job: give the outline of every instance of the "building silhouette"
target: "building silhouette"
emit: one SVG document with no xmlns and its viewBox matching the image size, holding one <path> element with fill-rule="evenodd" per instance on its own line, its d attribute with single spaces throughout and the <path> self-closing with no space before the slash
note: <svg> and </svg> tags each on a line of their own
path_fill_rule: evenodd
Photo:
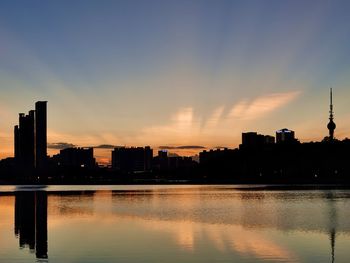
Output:
<svg viewBox="0 0 350 263">
<path fill-rule="evenodd" d="M 14 229 L 16 237 L 19 239 L 19 244 L 20 248 L 29 248 L 30 252 L 35 253 L 38 259 L 44 259 L 48 258 L 48 245 L 47 241 L 48 237 L 47 224 L 47 193 L 43 191 L 34 192 L 28 191 L 26 192 L 15 192 L 15 212 Z"/>
<path fill-rule="evenodd" d="M 57 159 L 58 159 L 58 165 L 65 168 L 94 168 L 96 165 L 96 161 L 94 157 L 94 153 L 93 148 L 65 148 L 67 149 L 60 150 L 60 153 Z"/>
<path fill-rule="evenodd" d="M 151 171 L 152 167 L 153 150 L 148 146 L 144 147 L 129 147 L 131 148 L 123 147 L 115 148 L 112 152 L 112 168 L 119 171 L 124 172 L 146 172 Z"/>
<path fill-rule="evenodd" d="M 333 96 L 331 88 L 330 95 L 329 135 L 321 142 L 300 143 L 295 137 L 295 132 L 286 128 L 276 131 L 276 137 L 250 132 L 242 133 L 242 142 L 237 149 L 219 149 L 200 152 L 198 165 L 189 157 L 169 155 L 167 151 L 159 151 L 157 156 L 153 157 L 153 151 L 149 146 L 143 147 L 122 147 L 116 148 L 111 152 L 112 158 L 111 166 L 97 167 L 93 148 L 69 148 L 50 158 L 47 157 L 47 102 L 38 100 L 35 105 L 35 111 L 31 110 L 27 114 L 19 113 L 19 123 L 14 128 L 14 146 L 15 158 L 8 158 L 0 161 L 0 167 L 1 179 L 7 180 L 13 183 L 36 183 L 41 170 L 46 170 L 47 180 L 57 183 L 66 182 L 120 182 L 126 179 L 134 180 L 141 179 L 192 179 L 205 182 L 216 181 L 224 182 L 273 183 L 337 183 L 350 182 L 350 165 L 348 159 L 350 155 L 350 139 L 339 141 L 334 138 L 335 125 L 333 111 Z M 121 177 L 115 176 L 124 173 L 135 174 L 128 177 Z"/>
<path fill-rule="evenodd" d="M 153 169 L 154 171 L 167 172 L 178 170 L 182 172 L 191 168 L 194 167 L 195 163 L 192 159 L 192 157 L 174 156 L 169 156 L 167 150 L 160 150 L 159 152 L 158 150 L 158 155 L 153 158 Z"/>
<path fill-rule="evenodd" d="M 20 138 L 19 131 L 19 125 L 15 125 L 14 128 L 14 155 L 17 162 L 19 162 L 20 154 L 20 147 L 19 136 Z"/>
<path fill-rule="evenodd" d="M 256 132 L 245 132 L 247 133 L 242 133 L 242 145 L 241 143 L 240 147 L 259 147 L 270 144 L 274 144 L 275 143 L 275 139 L 273 136 L 267 135 L 263 135 L 259 134 Z"/>
<path fill-rule="evenodd" d="M 35 105 L 35 164 L 36 168 L 40 170 L 44 170 L 47 166 L 47 102 L 45 101 L 38 101 Z"/>
<path fill-rule="evenodd" d="M 14 129 L 15 135 L 14 133 L 15 140 L 14 145 L 15 151 L 15 159 L 18 166 L 24 169 L 30 169 L 34 168 L 34 163 L 35 157 L 34 152 L 35 144 L 34 146 L 35 141 L 34 134 L 34 124 L 35 114 L 32 109 L 27 115 L 23 113 L 19 113 L 19 125 L 16 125 Z"/>
<path fill-rule="evenodd" d="M 153 160 L 153 167 L 161 171 L 168 170 L 169 166 L 169 162 L 168 151 L 166 150 L 162 150 L 158 151 L 158 156 L 154 157 Z"/>
<path fill-rule="evenodd" d="M 276 131 L 276 142 L 279 143 L 291 143 L 296 141 L 295 136 L 295 132 L 286 128 L 283 128 L 283 129 Z"/>
<path fill-rule="evenodd" d="M 41 101 L 36 103 L 36 110 L 29 111 L 28 115 L 21 113 L 19 115 L 19 124 L 14 127 L 14 144 L 15 162 L 18 169 L 24 171 L 33 170 L 35 167 L 39 170 L 43 170 L 46 168 L 47 158 L 47 109 L 47 102 Z"/>
</svg>

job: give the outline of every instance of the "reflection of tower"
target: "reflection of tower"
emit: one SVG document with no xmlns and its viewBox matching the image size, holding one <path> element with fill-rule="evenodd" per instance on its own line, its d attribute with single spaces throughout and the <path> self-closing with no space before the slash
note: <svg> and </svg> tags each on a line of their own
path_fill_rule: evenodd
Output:
<svg viewBox="0 0 350 263">
<path fill-rule="evenodd" d="M 334 138 L 334 130 L 336 129 L 336 125 L 333 120 L 334 116 L 333 115 L 333 109 L 332 92 L 332 87 L 330 90 L 330 109 L 329 114 L 330 114 L 329 118 L 329 122 L 327 126 L 327 127 L 329 131 L 329 140 L 331 140 L 331 142 Z"/>
<path fill-rule="evenodd" d="M 331 245 L 331 262 L 334 263 L 335 261 L 335 249 L 336 235 L 337 221 L 337 209 L 335 206 L 334 196 L 332 192 L 328 192 L 326 196 L 329 201 L 329 237 Z"/>
<path fill-rule="evenodd" d="M 335 247 L 336 233 L 336 229 L 334 228 L 332 228 L 330 233 L 331 249 L 331 253 L 332 261 L 330 262 L 334 263 L 335 261 Z"/>
<path fill-rule="evenodd" d="M 48 248 L 47 241 L 47 196 L 46 192 L 40 191 L 38 192 L 17 192 L 15 199 L 15 234 L 19 239 L 19 243 L 21 248 L 29 247 L 30 250 L 36 253 L 36 257 L 39 259 L 45 259 L 48 257 L 47 252 Z"/>
</svg>

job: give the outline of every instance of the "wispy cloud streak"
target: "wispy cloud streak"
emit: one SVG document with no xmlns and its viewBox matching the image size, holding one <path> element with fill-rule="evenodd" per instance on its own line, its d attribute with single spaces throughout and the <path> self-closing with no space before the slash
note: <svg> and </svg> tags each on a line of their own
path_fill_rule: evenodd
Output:
<svg viewBox="0 0 350 263">
<path fill-rule="evenodd" d="M 262 96 L 254 99 L 255 100 L 250 101 L 246 99 L 242 100 L 235 105 L 234 105 L 229 114 L 229 117 L 245 120 L 252 120 L 260 118 L 289 103 L 298 97 L 302 93 L 299 91 L 291 91 L 293 92 L 279 93 L 275 93 L 267 95 Z"/>
</svg>

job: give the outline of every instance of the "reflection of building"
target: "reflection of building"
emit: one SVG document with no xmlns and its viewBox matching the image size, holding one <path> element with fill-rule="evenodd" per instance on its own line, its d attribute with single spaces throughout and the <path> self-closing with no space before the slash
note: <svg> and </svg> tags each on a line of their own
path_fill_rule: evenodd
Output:
<svg viewBox="0 0 350 263">
<path fill-rule="evenodd" d="M 15 198 L 15 234 L 19 239 L 19 244 L 21 248 L 29 247 L 30 251 L 35 251 L 37 258 L 44 259 L 48 257 L 47 253 L 48 249 L 47 238 L 47 196 L 46 192 L 17 192 Z"/>
<path fill-rule="evenodd" d="M 276 131 L 276 142 L 279 143 L 288 143 L 295 142 L 295 132 L 291 130 L 284 128 L 283 129 Z"/>
<path fill-rule="evenodd" d="M 39 101 L 41 102 L 36 102 L 36 110 L 29 111 L 28 116 L 21 112 L 19 115 L 19 125 L 14 126 L 14 150 L 16 163 L 20 167 L 24 169 L 28 169 L 36 167 L 40 169 L 45 168 L 47 159 L 47 133 L 46 106 L 47 102 L 43 102 Z"/>
<path fill-rule="evenodd" d="M 62 167 L 67 167 L 76 168 L 81 167 L 88 168 L 92 168 L 96 166 L 96 162 L 94 157 L 93 148 L 67 148 L 62 150 L 61 150 L 58 158 L 59 160 L 59 165 Z"/>
<path fill-rule="evenodd" d="M 132 147 L 128 148 L 124 147 L 116 148 L 112 151 L 112 168 L 120 171 L 127 172 L 139 172 L 150 171 L 152 167 L 153 150 L 148 146 L 144 147 Z"/>
</svg>

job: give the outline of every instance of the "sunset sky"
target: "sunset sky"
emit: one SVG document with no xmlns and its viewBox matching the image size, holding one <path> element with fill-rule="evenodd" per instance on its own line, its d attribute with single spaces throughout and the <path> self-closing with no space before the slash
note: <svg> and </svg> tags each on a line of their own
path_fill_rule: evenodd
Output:
<svg viewBox="0 0 350 263">
<path fill-rule="evenodd" d="M 296 131 L 296 136 L 302 141 L 321 140 L 327 133 L 329 87 L 333 86 L 336 129 L 335 134 L 337 138 L 350 137 L 350 1 L 245 1 L 179 0 L 77 1 L 0 1 L 0 158 L 13 156 L 13 127 L 18 121 L 18 113 L 32 110 L 36 100 L 48 100 L 48 142 L 86 146 L 95 146 L 105 144 L 135 146 L 150 145 L 155 148 L 162 146 L 203 146 L 209 148 L 220 146 L 235 147 L 241 142 L 241 132 L 250 131 L 273 135 L 277 129 L 286 127 Z"/>
</svg>

